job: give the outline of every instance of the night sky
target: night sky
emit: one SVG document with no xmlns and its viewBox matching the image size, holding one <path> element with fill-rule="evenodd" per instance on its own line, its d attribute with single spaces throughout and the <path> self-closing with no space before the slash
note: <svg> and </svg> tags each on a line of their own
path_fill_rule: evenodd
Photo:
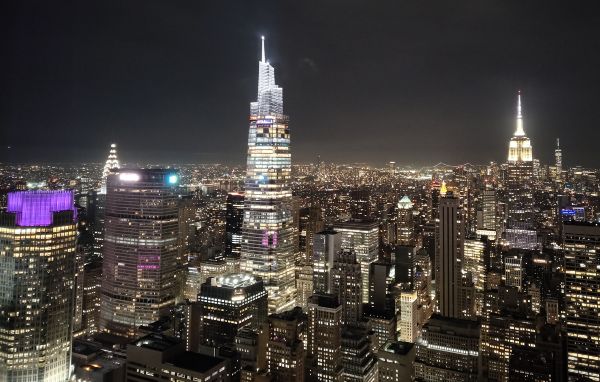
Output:
<svg viewBox="0 0 600 382">
<path fill-rule="evenodd" d="M 255 99 L 261 33 L 267 38 L 267 55 L 276 70 L 277 81 L 284 89 L 284 107 L 291 120 L 293 163 L 314 162 L 319 154 L 325 161 L 381 164 L 393 160 L 402 165 L 481 163 L 506 160 L 508 141 L 513 132 L 517 89 L 523 92 L 525 131 L 532 140 L 534 156 L 547 163 L 553 160 L 554 140 L 560 136 L 565 165 L 600 166 L 600 14 L 593 1 L 343 1 L 239 1 L 201 0 L 179 1 L 3 1 L 0 7 L 0 160 L 14 162 L 103 162 L 110 142 L 118 142 L 121 160 L 171 163 L 245 163 L 249 102 Z"/>
</svg>

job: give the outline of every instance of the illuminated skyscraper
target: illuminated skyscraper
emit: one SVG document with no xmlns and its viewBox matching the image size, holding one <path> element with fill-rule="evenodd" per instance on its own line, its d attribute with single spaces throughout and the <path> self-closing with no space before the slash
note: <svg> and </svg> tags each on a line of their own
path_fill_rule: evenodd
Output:
<svg viewBox="0 0 600 382">
<path fill-rule="evenodd" d="M 117 170 L 121 167 L 117 155 L 117 146 L 115 143 L 111 143 L 109 154 L 104 166 L 102 176 L 101 189 L 101 193 L 104 194 L 106 193 L 106 182 L 108 176 L 112 170 Z"/>
<path fill-rule="evenodd" d="M 555 151 L 555 157 L 556 177 L 556 181 L 560 183 L 562 180 L 562 151 L 560 147 L 560 142 L 558 138 L 556 142 L 557 144 Z"/>
<path fill-rule="evenodd" d="M 267 364 L 268 370 L 274 381 L 288 381 L 299 382 L 304 381 L 305 358 L 306 354 L 305 349 L 305 345 L 301 338 L 306 330 L 306 316 L 299 307 L 277 314 L 273 314 L 268 317 L 268 331 Z"/>
<path fill-rule="evenodd" d="M 138 169 L 116 172 L 108 176 L 105 220 L 106 226 L 103 253 L 103 278 L 102 282 L 100 327 L 102 331 L 128 336 L 135 335 L 138 327 L 157 320 L 162 312 L 166 312 L 175 302 L 180 291 L 181 284 L 177 277 L 180 273 L 179 254 L 179 213 L 177 189 L 179 178 L 177 171 L 162 169 Z"/>
<path fill-rule="evenodd" d="M 69 378 L 70 372 L 72 326 L 75 276 L 74 272 L 76 241 L 77 232 L 72 191 L 26 191 L 9 193 L 6 213 L 0 213 L 0 381 L 39 382 L 64 382 Z"/>
<path fill-rule="evenodd" d="M 397 230 L 397 240 L 398 244 L 403 245 L 414 245 L 414 227 L 413 208 L 413 204 L 408 196 L 405 195 L 397 204 L 398 211 Z"/>
<path fill-rule="evenodd" d="M 509 226 L 524 226 L 521 224 L 530 225 L 533 223 L 533 194 L 533 161 L 532 148 L 530 140 L 525 134 L 523 127 L 523 122 L 521 102 L 521 95 L 519 91 L 518 98 L 516 125 L 516 129 L 514 134 L 509 143 L 508 160 L 507 184 L 508 196 L 508 212 Z"/>
<path fill-rule="evenodd" d="M 241 251 L 242 271 L 259 277 L 264 281 L 269 297 L 269 312 L 280 312 L 295 307 L 294 250 L 294 232 L 292 208 L 292 192 L 290 186 L 291 158 L 288 119 L 283 113 L 283 101 L 282 88 L 276 85 L 274 68 L 266 61 L 263 36 L 262 41 L 262 55 L 259 64 L 258 95 L 257 101 L 250 104 L 250 124 L 248 142 L 247 173 L 245 183 L 245 196 Z"/>
<path fill-rule="evenodd" d="M 335 256 L 334 264 L 331 273 L 331 293 L 337 296 L 339 301 L 342 306 L 342 322 L 347 325 L 355 324 L 362 319 L 361 268 L 354 252 L 350 251 L 342 251 Z"/>
<path fill-rule="evenodd" d="M 313 380 L 333 382 L 341 381 L 342 374 L 341 357 L 342 305 L 338 303 L 337 297 L 329 294 L 318 294 L 313 295 L 309 300 L 308 307 L 308 344 L 309 380 Z"/>
<path fill-rule="evenodd" d="M 241 249 L 244 202 L 244 193 L 235 192 L 231 192 L 227 194 L 226 205 L 226 223 L 225 232 L 226 236 L 225 249 L 225 257 L 239 258 Z"/>
<path fill-rule="evenodd" d="M 369 273 L 370 265 L 377 260 L 379 253 L 379 224 L 375 221 L 350 220 L 350 221 L 335 224 L 334 230 L 341 234 L 341 248 L 345 250 L 351 250 L 355 252 L 358 260 L 361 265 L 362 285 L 362 298 L 363 303 L 369 303 Z"/>
<path fill-rule="evenodd" d="M 235 337 L 240 329 L 247 327 L 254 329 L 260 329 L 267 319 L 267 294 L 261 280 L 257 280 L 251 275 L 238 273 L 215 277 L 211 277 L 201 286 L 201 290 L 198 296 L 202 318 L 202 341 L 206 344 L 212 346 L 219 346 L 234 343 Z"/>
<path fill-rule="evenodd" d="M 331 230 L 325 230 L 314 235 L 313 251 L 314 255 L 313 264 L 313 288 L 315 292 L 329 293 L 331 289 L 331 272 L 333 268 L 335 256 L 341 251 L 341 233 Z"/>
<path fill-rule="evenodd" d="M 600 223 L 584 223 L 574 222 L 564 224 L 563 231 L 565 271 L 566 317 L 568 357 L 568 372 L 570 379 L 576 380 L 580 379 L 585 380 L 600 381 Z"/>
</svg>

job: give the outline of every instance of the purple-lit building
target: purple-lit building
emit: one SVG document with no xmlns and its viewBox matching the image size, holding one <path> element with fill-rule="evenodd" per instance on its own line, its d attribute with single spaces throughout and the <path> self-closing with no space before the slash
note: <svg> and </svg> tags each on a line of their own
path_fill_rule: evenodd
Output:
<svg viewBox="0 0 600 382">
<path fill-rule="evenodd" d="M 8 193 L 7 211 L 0 214 L 0 381 L 66 381 L 70 375 L 72 324 L 75 280 L 74 269 L 77 233 L 76 218 L 72 191 L 24 191 Z"/>
<path fill-rule="evenodd" d="M 108 176 L 105 215 L 105 231 L 103 251 L 103 275 L 101 293 L 101 306 L 100 327 L 102 331 L 125 336 L 135 336 L 138 327 L 155 321 L 174 304 L 180 296 L 181 277 L 179 259 L 178 193 L 179 175 L 177 171 L 166 169 L 122 169 Z"/>
</svg>

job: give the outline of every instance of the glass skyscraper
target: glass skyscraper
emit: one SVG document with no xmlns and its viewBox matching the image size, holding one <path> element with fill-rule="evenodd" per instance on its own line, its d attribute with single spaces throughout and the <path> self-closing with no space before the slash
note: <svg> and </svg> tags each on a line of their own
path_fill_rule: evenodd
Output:
<svg viewBox="0 0 600 382">
<path fill-rule="evenodd" d="M 126 336 L 135 336 L 138 327 L 155 321 L 176 302 L 181 287 L 179 258 L 179 212 L 177 188 L 180 179 L 177 171 L 164 169 L 137 169 L 135 170 L 121 170 L 108 175 L 105 222 L 106 226 L 103 253 L 103 278 L 102 282 L 100 330 Z"/>
<path fill-rule="evenodd" d="M 70 372 L 72 327 L 75 277 L 74 272 L 77 231 L 72 191 L 24 191 L 9 193 L 6 213 L 0 213 L 0 381 L 31 382 L 64 382 L 69 378 Z"/>
<path fill-rule="evenodd" d="M 241 249 L 242 271 L 261 278 L 268 292 L 269 312 L 280 312 L 295 307 L 294 252 L 294 236 L 292 205 L 292 192 L 290 186 L 291 160 L 290 143 L 290 135 L 287 116 L 283 114 L 283 101 L 282 88 L 276 85 L 274 69 L 266 59 L 263 36 L 262 41 L 262 55 L 259 64 L 258 95 L 257 101 L 250 104 L 250 122 L 248 142 L 247 173 L 245 183 L 244 217 Z"/>
</svg>

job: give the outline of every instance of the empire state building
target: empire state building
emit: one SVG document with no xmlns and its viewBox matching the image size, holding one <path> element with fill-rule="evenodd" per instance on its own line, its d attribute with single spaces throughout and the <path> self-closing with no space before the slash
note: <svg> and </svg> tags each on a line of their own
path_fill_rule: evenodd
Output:
<svg viewBox="0 0 600 382">
<path fill-rule="evenodd" d="M 508 214 L 507 226 L 511 235 L 506 235 L 513 237 L 512 233 L 518 232 L 520 236 L 532 229 L 534 224 L 533 196 L 534 180 L 532 147 L 530 139 L 526 135 L 523 126 L 523 120 L 521 100 L 521 94 L 519 91 L 518 95 L 517 106 L 516 129 L 509 143 L 507 170 Z M 519 247 L 529 247 L 529 244 L 524 244 L 524 238 L 512 238 L 508 240 L 512 246 Z"/>
<path fill-rule="evenodd" d="M 266 59 L 264 37 L 262 37 L 262 52 L 258 70 L 258 88 L 257 101 L 250 104 L 247 167 L 245 186 L 244 216 L 242 230 L 241 259 L 241 270 L 262 278 L 268 293 L 269 313 L 276 313 L 295 307 L 294 250 L 293 237 L 292 194 L 290 183 L 291 166 L 290 135 L 287 116 L 283 114 L 283 90 L 275 82 L 275 70 Z"/>
</svg>

